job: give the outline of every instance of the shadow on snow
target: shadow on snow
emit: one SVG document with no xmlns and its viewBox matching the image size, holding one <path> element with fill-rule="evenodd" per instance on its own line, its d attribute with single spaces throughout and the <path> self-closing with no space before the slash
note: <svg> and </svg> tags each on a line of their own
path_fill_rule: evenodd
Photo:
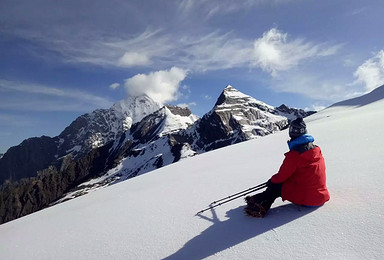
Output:
<svg viewBox="0 0 384 260">
<path fill-rule="evenodd" d="M 271 209 L 266 217 L 262 219 L 253 218 L 245 216 L 243 212 L 244 206 L 229 210 L 226 214 L 227 220 L 223 221 L 219 220 L 213 208 L 212 211 L 212 219 L 202 215 L 197 215 L 203 219 L 213 222 L 213 224 L 197 236 L 188 241 L 183 247 L 173 254 L 163 259 L 165 260 L 180 259 L 202 259 L 210 256 L 257 236 L 295 220 L 308 214 L 316 210 L 317 208 L 300 207 L 293 204 L 289 204 L 276 207 Z"/>
</svg>

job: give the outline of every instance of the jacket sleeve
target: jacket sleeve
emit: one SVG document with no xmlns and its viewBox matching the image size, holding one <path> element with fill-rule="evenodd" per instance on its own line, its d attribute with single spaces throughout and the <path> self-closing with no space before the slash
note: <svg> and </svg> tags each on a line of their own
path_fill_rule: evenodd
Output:
<svg viewBox="0 0 384 260">
<path fill-rule="evenodd" d="M 279 170 L 276 174 L 271 177 L 271 182 L 276 183 L 282 183 L 286 181 L 295 171 L 297 166 L 297 152 L 293 151 L 291 151 L 285 154 L 285 158 Z"/>
</svg>

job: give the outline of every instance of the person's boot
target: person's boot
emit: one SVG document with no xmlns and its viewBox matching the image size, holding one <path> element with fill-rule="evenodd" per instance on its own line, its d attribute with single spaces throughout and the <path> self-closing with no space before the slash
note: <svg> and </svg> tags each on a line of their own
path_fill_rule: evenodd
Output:
<svg viewBox="0 0 384 260">
<path fill-rule="evenodd" d="M 263 193 L 261 193 L 251 196 L 246 196 L 245 199 L 244 199 L 248 206 L 252 206 L 256 203 L 259 203 L 265 199 Z"/>
<path fill-rule="evenodd" d="M 255 203 L 252 205 L 248 204 L 244 209 L 245 214 L 248 216 L 260 218 L 262 218 L 266 215 L 267 211 L 266 210 L 263 206 L 263 202 L 261 203 Z"/>
</svg>

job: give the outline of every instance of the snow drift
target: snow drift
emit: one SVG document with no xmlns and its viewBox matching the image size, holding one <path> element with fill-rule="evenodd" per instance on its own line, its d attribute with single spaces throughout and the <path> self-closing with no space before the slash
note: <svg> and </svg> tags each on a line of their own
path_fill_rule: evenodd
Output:
<svg viewBox="0 0 384 260">
<path fill-rule="evenodd" d="M 0 226 L 0 254 L 3 259 L 237 259 L 377 259 L 383 258 L 384 225 L 383 212 L 384 208 L 382 186 L 384 182 L 384 139 L 382 133 L 384 126 L 384 101 L 382 96 L 373 102 L 343 103 L 306 118 L 309 133 L 315 137 L 315 143 L 321 147 L 326 161 L 328 182 L 331 200 L 319 209 L 301 208 L 278 199 L 264 220 L 246 217 L 242 211 L 243 201 L 235 200 L 198 216 L 193 215 L 215 200 L 264 182 L 277 171 L 287 150 L 288 132 L 284 131 L 271 135 L 220 149 L 161 168 L 152 172 L 35 213 Z"/>
</svg>

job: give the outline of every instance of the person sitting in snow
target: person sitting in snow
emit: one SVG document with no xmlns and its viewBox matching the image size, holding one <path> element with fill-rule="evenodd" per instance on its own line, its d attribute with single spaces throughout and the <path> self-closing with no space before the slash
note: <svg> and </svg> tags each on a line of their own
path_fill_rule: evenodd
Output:
<svg viewBox="0 0 384 260">
<path fill-rule="evenodd" d="M 281 197 L 283 201 L 287 200 L 295 204 L 302 206 L 321 206 L 331 198 L 326 186 L 326 168 L 323 156 L 319 147 L 313 144 L 314 138 L 307 133 L 306 125 L 302 118 L 298 118 L 290 123 L 289 134 L 291 139 L 288 143 L 290 151 L 285 154 L 285 158 L 278 172 L 269 179 L 267 183 L 267 188 L 264 192 L 251 196 L 245 198 L 247 205 L 244 210 L 247 215 L 261 218 L 265 216 L 276 198 Z"/>
</svg>

